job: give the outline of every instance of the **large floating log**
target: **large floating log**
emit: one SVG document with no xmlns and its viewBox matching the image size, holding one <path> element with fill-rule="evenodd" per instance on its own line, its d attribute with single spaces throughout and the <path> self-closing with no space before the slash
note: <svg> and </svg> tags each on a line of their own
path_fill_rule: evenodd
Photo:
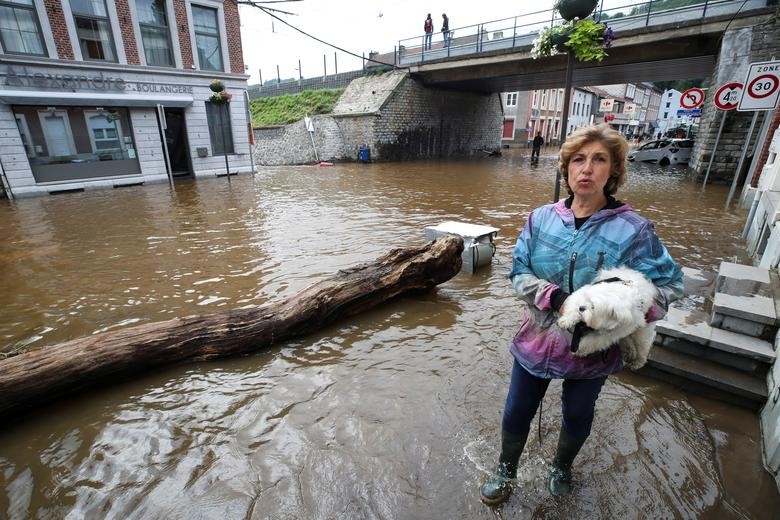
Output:
<svg viewBox="0 0 780 520">
<path fill-rule="evenodd" d="M 255 351 L 318 329 L 339 319 L 354 315 L 404 293 L 429 289 L 453 277 L 460 270 L 463 242 L 460 237 L 452 236 L 437 239 L 423 246 L 393 250 L 373 262 L 340 271 L 336 275 L 321 281 L 282 301 L 258 307 L 232 310 L 201 316 L 190 316 L 102 333 L 31 351 L 0 361 L 0 416 L 12 415 L 116 377 L 186 360 L 207 360 Z"/>
</svg>

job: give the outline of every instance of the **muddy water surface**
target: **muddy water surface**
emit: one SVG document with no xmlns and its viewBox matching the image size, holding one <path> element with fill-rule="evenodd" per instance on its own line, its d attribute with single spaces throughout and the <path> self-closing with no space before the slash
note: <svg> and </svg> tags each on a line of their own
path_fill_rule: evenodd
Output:
<svg viewBox="0 0 780 520">
<path fill-rule="evenodd" d="M 175 367 L 67 399 L 20 420 L 6 421 L 0 430 L 0 518 L 251 518 L 255 519 L 568 518 L 776 518 L 780 503 L 771 477 L 761 468 L 757 415 L 715 401 L 691 396 L 655 380 L 629 373 L 610 377 L 598 402 L 593 432 L 577 462 L 575 494 L 564 500 L 552 500 L 544 486 L 558 433 L 560 384 L 553 382 L 545 402 L 539 446 L 536 424 L 521 463 L 520 488 L 505 506 L 492 511 L 477 500 L 477 486 L 497 455 L 498 428 L 511 366 L 507 345 L 516 328 L 517 303 L 507 280 L 512 246 L 530 210 L 551 200 L 555 157 L 547 156 L 533 169 L 522 152 L 495 160 L 469 163 L 417 163 L 264 169 L 255 176 L 178 183 L 173 192 L 164 184 L 0 203 L 0 349 L 6 353 L 40 347 L 128 325 L 275 301 L 345 267 L 373 259 L 393 247 L 422 243 L 425 227 L 451 218 L 500 227 L 494 264 L 474 275 L 460 274 L 431 293 L 395 301 L 307 337 L 247 357 Z M 659 235 L 681 265 L 715 270 L 721 260 L 746 262 L 740 237 L 745 211 L 722 211 L 728 187 L 699 188 L 680 170 L 632 165 L 629 185 L 618 195 L 655 222 Z"/>
</svg>

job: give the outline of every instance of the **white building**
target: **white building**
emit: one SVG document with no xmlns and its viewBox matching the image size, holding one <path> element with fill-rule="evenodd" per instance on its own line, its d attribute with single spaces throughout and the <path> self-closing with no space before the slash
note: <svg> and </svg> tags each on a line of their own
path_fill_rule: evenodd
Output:
<svg viewBox="0 0 780 520">
<path fill-rule="evenodd" d="M 681 117 L 677 116 L 677 111 L 682 109 L 680 104 L 681 92 L 674 89 L 670 89 L 663 92 L 657 120 L 657 128 L 659 132 L 664 133 L 668 130 L 672 129 L 683 123 L 691 123 L 690 118 L 685 116 Z"/>
<path fill-rule="evenodd" d="M 6 187 L 14 197 L 152 182 L 164 182 L 171 176 L 213 176 L 226 173 L 225 153 L 232 173 L 251 170 L 249 122 L 246 105 L 246 84 L 236 0 L 0 0 L 0 160 Z M 222 80 L 233 101 L 227 104 L 211 102 L 209 85 L 215 77 Z"/>
</svg>

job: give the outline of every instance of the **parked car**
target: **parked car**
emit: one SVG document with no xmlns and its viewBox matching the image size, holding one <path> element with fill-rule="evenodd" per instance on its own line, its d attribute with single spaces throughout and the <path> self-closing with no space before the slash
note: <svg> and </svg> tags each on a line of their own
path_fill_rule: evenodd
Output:
<svg viewBox="0 0 780 520">
<path fill-rule="evenodd" d="M 628 161 L 654 162 L 662 165 L 687 164 L 689 161 L 694 141 L 691 139 L 675 139 L 663 139 L 651 141 L 628 153 Z"/>
</svg>

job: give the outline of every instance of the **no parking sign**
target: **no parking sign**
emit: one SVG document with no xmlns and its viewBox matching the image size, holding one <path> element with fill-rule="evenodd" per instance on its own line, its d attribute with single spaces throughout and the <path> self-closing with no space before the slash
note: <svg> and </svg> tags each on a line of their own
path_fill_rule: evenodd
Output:
<svg viewBox="0 0 780 520">
<path fill-rule="evenodd" d="M 776 107 L 780 98 L 780 61 L 772 61 L 768 62 L 757 62 L 750 65 L 747 77 L 744 83 L 744 89 L 737 110 L 742 111 L 771 110 Z"/>
</svg>

